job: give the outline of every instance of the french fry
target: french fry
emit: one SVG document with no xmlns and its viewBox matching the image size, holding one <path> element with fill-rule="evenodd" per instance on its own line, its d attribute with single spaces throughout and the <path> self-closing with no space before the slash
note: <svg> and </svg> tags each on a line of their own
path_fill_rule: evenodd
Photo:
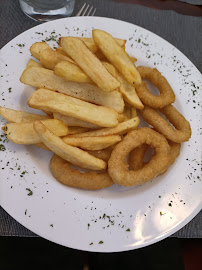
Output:
<svg viewBox="0 0 202 270">
<path fill-rule="evenodd" d="M 123 113 L 121 114 L 119 114 L 118 117 L 118 122 L 120 123 L 124 121 L 125 119 L 125 117 Z"/>
<path fill-rule="evenodd" d="M 56 52 L 57 52 L 65 56 L 68 56 L 66 52 L 61 48 L 63 47 L 58 47 L 57 49 L 56 47 Z"/>
<path fill-rule="evenodd" d="M 95 129 L 100 128 L 100 126 L 84 121 L 77 118 L 66 115 L 63 115 L 59 113 L 55 112 L 54 111 L 53 115 L 55 119 L 58 119 L 64 122 L 68 127 L 73 126 L 83 127 L 91 129 Z"/>
<path fill-rule="evenodd" d="M 109 127 L 115 127 L 118 123 L 118 113 L 113 109 L 101 106 L 99 106 L 77 99 L 69 96 L 44 89 L 39 89 L 31 94 L 28 100 L 28 105 L 33 108 L 38 109 L 46 110 L 54 112 L 58 112 L 61 114 L 71 116 L 100 126 Z"/>
<path fill-rule="evenodd" d="M 35 121 L 34 124 L 34 128 L 43 143 L 53 152 L 65 160 L 69 161 L 70 162 L 75 165 L 79 166 L 86 169 L 98 170 L 102 170 L 106 168 L 106 162 L 100 159 L 96 158 L 88 153 L 76 147 L 68 145 L 67 144 L 63 142 L 63 140 L 50 131 L 41 121 Z"/>
<path fill-rule="evenodd" d="M 132 107 L 125 106 L 123 114 L 125 117 L 124 121 L 126 121 L 132 118 Z"/>
<path fill-rule="evenodd" d="M 43 66 L 49 69 L 53 70 L 58 63 L 62 61 L 66 61 L 69 62 L 74 63 L 74 61 L 68 57 L 61 54 L 55 51 L 51 48 L 48 48 L 44 50 L 40 53 L 40 61 Z"/>
<path fill-rule="evenodd" d="M 41 142 L 40 138 L 39 137 L 35 131 L 33 127 L 33 122 L 31 123 L 10 123 L 6 125 L 2 128 L 8 139 L 17 144 L 36 144 Z M 64 136 L 68 134 L 68 129 L 66 125 L 61 121 L 57 119 L 49 119 L 45 120 L 41 120 L 44 125 L 46 126 L 53 132 L 58 136 Z"/>
<path fill-rule="evenodd" d="M 132 107 L 131 108 L 131 118 L 133 118 L 137 116 L 137 112 L 136 108 Z"/>
<path fill-rule="evenodd" d="M 109 34 L 101 30 L 93 30 L 92 33 L 94 41 L 99 48 L 105 56 L 119 71 L 131 85 L 140 85 L 141 83 L 141 77 L 134 64 L 126 52 L 119 45 L 113 37 Z"/>
<path fill-rule="evenodd" d="M 112 91 L 116 89 L 120 86 L 120 82 L 110 74 L 102 64 L 98 58 L 91 52 L 85 44 L 84 42 L 77 38 L 69 37 L 62 40 L 62 47 L 63 49 L 77 64 L 90 78 L 93 81 L 102 89 L 105 91 Z"/>
<path fill-rule="evenodd" d="M 74 82 L 85 83 L 92 83 L 92 80 L 75 64 L 71 63 L 67 61 L 61 61 L 56 65 L 54 69 L 54 73 L 59 76 L 64 78 L 65 80 Z"/>
<path fill-rule="evenodd" d="M 33 66 L 38 67 L 42 67 L 42 65 L 41 64 L 37 62 L 32 59 L 30 59 L 27 64 L 26 68 L 32 67 Z"/>
<path fill-rule="evenodd" d="M 50 47 L 47 43 L 43 42 L 38 42 L 34 43 L 30 48 L 30 51 L 32 55 L 33 56 L 37 59 L 40 60 L 40 55 L 42 51 L 48 48 L 50 48 Z"/>
<path fill-rule="evenodd" d="M 80 127 L 74 126 L 70 126 L 68 127 L 69 133 L 70 135 L 77 134 L 85 132 L 88 132 L 90 130 L 87 128 Z"/>
<path fill-rule="evenodd" d="M 137 62 L 137 58 L 133 57 L 130 57 L 130 58 L 133 63 Z"/>
<path fill-rule="evenodd" d="M 103 62 L 103 64 L 110 73 L 120 81 L 121 85 L 119 89 L 122 94 L 125 101 L 136 108 L 140 109 L 140 110 L 144 108 L 144 106 L 140 99 L 139 98 L 135 90 L 135 87 L 128 83 L 123 77 L 114 67 L 114 66 L 109 63 L 105 62 Z"/>
<path fill-rule="evenodd" d="M 82 137 L 78 138 L 68 137 L 64 137 L 63 140 L 66 144 L 74 146 L 81 148 L 85 150 L 101 150 L 111 146 L 121 141 L 121 136 L 117 135 L 108 135 L 110 136 L 96 137 Z"/>
<path fill-rule="evenodd" d="M 70 135 L 66 136 L 69 137 L 89 137 L 100 136 L 115 135 L 122 135 L 138 127 L 140 121 L 139 117 L 134 117 L 136 118 L 132 118 L 124 122 L 118 124 L 116 127 L 112 128 L 104 128 L 97 130 L 87 132 L 78 134 Z"/>
<path fill-rule="evenodd" d="M 53 71 L 43 68 L 33 67 L 29 67 L 31 68 L 26 69 L 21 76 L 20 80 L 22 83 L 30 85 L 39 88 L 45 88 L 65 94 L 86 101 L 96 104 L 101 105 L 115 109 L 117 112 L 122 113 L 124 108 L 124 102 L 121 94 L 117 91 L 107 92 L 103 91 L 95 85 L 89 84 L 84 84 L 72 82 L 69 82 L 59 76 L 55 75 Z"/>
<path fill-rule="evenodd" d="M 98 59 L 102 61 L 107 61 L 107 60 L 103 53 L 99 50 L 95 53 L 95 54 Z"/>
<path fill-rule="evenodd" d="M 97 45 L 95 43 L 93 39 L 93 38 L 78 37 L 79 39 L 83 41 L 88 48 L 94 53 L 97 53 L 99 49 Z M 122 47 L 125 48 L 126 40 L 120 39 L 116 39 L 117 43 Z M 61 37 L 59 40 L 59 45 L 62 46 L 62 41 L 68 37 Z"/>
<path fill-rule="evenodd" d="M 36 120 L 40 120 L 49 119 L 50 117 L 43 115 L 34 114 L 25 112 L 23 111 L 19 111 L 3 107 L 0 107 L 0 115 L 4 118 L 9 122 L 18 123 L 28 123 L 32 122 Z"/>
</svg>

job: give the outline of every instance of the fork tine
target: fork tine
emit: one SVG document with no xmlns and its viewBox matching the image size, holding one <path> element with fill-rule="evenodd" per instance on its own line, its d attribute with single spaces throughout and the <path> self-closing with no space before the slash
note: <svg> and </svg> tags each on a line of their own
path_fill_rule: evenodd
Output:
<svg viewBox="0 0 202 270">
<path fill-rule="evenodd" d="M 89 16 L 93 8 L 93 6 L 91 6 L 91 7 L 87 14 L 85 15 L 88 16 Z"/>
<path fill-rule="evenodd" d="M 84 3 L 84 4 L 76 15 L 76 16 L 80 16 L 82 12 L 86 5 L 86 3 Z"/>
<path fill-rule="evenodd" d="M 95 8 L 91 15 L 89 16 L 94 16 L 96 12 L 96 8 Z"/>
<path fill-rule="evenodd" d="M 85 16 L 86 13 L 89 7 L 89 3 L 87 6 L 80 16 Z"/>
</svg>

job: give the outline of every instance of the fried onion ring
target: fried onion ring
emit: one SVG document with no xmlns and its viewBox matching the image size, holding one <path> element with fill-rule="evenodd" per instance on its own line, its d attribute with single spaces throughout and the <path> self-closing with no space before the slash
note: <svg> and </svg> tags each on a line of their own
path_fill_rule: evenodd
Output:
<svg viewBox="0 0 202 270">
<path fill-rule="evenodd" d="M 136 170 L 140 169 L 146 164 L 144 161 L 144 156 L 146 152 L 149 147 L 147 144 L 144 144 L 139 147 L 131 151 L 130 155 L 129 156 L 129 163 L 130 169 L 135 171 Z M 170 165 L 169 163 L 168 167 L 173 164 L 180 153 L 180 144 L 169 141 L 168 142 L 170 146 L 171 147 L 169 156 L 170 160 Z M 166 172 L 168 168 L 166 168 L 166 170 L 162 173 Z"/>
<path fill-rule="evenodd" d="M 145 108 L 141 111 L 143 119 L 146 121 L 155 128 L 155 130 L 163 135 L 169 140 L 174 142 L 179 143 L 186 141 L 188 141 L 191 136 L 191 130 L 189 122 L 180 114 L 174 106 L 170 105 L 169 105 L 159 110 L 163 114 L 164 114 L 169 121 L 176 129 L 176 130 L 158 113 L 159 112 L 155 110 L 145 106 Z"/>
<path fill-rule="evenodd" d="M 114 183 L 110 177 L 107 171 L 100 173 L 93 171 L 81 173 L 81 172 L 77 170 L 72 168 L 71 163 L 68 162 L 58 156 L 54 154 L 52 157 L 50 164 L 50 167 L 53 174 L 56 179 L 63 184 L 71 187 L 82 188 L 80 189 L 96 190 L 101 189 L 112 186 Z M 97 151 L 95 152 L 100 152 L 104 151 L 105 152 L 107 152 L 103 150 L 101 151 Z M 91 153 L 94 152 L 94 151 L 91 151 Z"/>
<path fill-rule="evenodd" d="M 137 130 L 132 131 L 127 134 L 122 141 L 117 144 L 112 152 L 111 156 L 108 163 L 108 170 L 109 174 L 114 182 L 127 187 L 144 184 L 145 182 L 149 181 L 163 172 L 164 172 L 170 162 L 169 154 L 170 152 L 170 147 L 166 139 L 160 134 L 150 128 L 143 127 Z M 136 170 L 136 171 L 128 169 L 128 165 L 126 162 L 126 157 L 131 151 L 137 147 L 141 146 L 142 144 L 146 144 L 155 149 L 155 154 L 148 163 L 144 165 L 141 169 Z"/>
<path fill-rule="evenodd" d="M 159 89 L 160 95 L 158 96 L 152 94 L 149 90 L 147 86 L 147 83 L 143 81 L 140 85 L 136 86 L 136 91 L 139 97 L 145 106 L 146 105 L 147 105 L 153 108 L 162 108 L 174 102 L 175 100 L 175 95 L 171 87 L 165 77 L 161 75 L 161 74 L 156 68 L 154 69 L 147 67 L 141 66 L 137 67 L 137 68 L 142 78 L 143 79 L 147 79 Z"/>
</svg>

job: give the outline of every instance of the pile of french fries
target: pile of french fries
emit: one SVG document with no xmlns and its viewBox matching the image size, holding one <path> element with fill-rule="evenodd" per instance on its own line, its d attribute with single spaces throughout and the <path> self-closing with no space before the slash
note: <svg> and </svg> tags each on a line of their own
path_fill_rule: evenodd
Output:
<svg viewBox="0 0 202 270">
<path fill-rule="evenodd" d="M 117 144 L 122 139 L 125 134 L 134 129 L 137 129 L 140 121 L 135 109 L 143 109 L 143 105 L 136 93 L 135 87 L 141 83 L 141 78 L 136 68 L 134 63 L 136 59 L 128 55 L 125 50 L 125 46 L 126 40 L 118 39 L 113 38 L 110 34 L 100 30 L 92 30 L 92 38 L 60 37 L 59 46 L 55 51 L 46 42 L 38 42 L 33 44 L 30 49 L 32 55 L 36 60 L 30 59 L 26 67 L 21 76 L 20 82 L 37 88 L 30 96 L 27 103 L 30 107 L 42 111 L 47 115 L 33 114 L 21 111 L 17 111 L 2 107 L 0 107 L 0 113 L 9 123 L 2 128 L 9 140 L 16 144 L 35 145 L 44 149 L 51 151 L 65 160 L 82 168 L 93 170 L 102 170 L 107 168 L 107 162 L 92 155 L 93 151 L 99 151 Z"/>
</svg>

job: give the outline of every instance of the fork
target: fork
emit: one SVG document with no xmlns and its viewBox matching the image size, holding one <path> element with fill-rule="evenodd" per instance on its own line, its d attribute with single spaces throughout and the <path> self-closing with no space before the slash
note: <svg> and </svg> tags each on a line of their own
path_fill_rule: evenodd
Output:
<svg viewBox="0 0 202 270">
<path fill-rule="evenodd" d="M 89 3 L 86 7 L 86 3 L 84 3 L 84 4 L 76 15 L 77 16 L 94 16 L 96 11 L 96 8 L 93 8 L 93 6 L 90 7 Z"/>
</svg>

